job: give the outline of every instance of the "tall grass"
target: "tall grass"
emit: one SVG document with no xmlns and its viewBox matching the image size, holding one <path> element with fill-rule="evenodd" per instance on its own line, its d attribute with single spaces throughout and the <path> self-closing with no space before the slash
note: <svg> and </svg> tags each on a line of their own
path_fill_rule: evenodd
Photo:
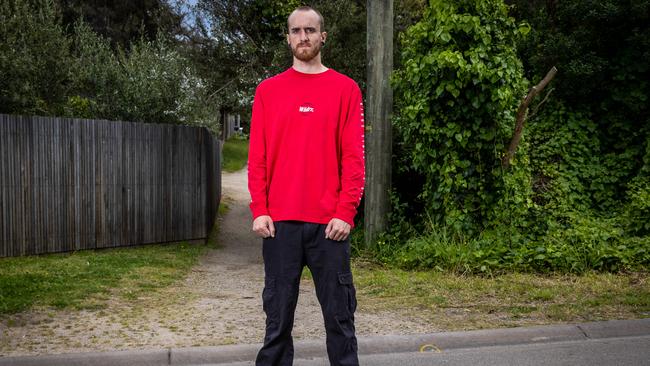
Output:
<svg viewBox="0 0 650 366">
<path fill-rule="evenodd" d="M 240 170 L 247 164 L 248 148 L 248 140 L 237 138 L 231 138 L 224 143 L 223 150 L 223 160 L 222 169 L 228 172 L 235 172 Z"/>
</svg>

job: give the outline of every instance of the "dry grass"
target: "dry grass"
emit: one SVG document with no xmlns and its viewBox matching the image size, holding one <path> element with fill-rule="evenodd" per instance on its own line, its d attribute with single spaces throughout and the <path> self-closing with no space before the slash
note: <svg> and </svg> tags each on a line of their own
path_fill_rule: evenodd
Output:
<svg viewBox="0 0 650 366">
<path fill-rule="evenodd" d="M 469 276 L 429 271 L 407 271 L 382 267 L 356 259 L 353 268 L 360 306 L 367 310 L 381 310 L 396 311 L 432 324 L 435 328 L 443 330 L 459 330 L 601 320 L 641 318 L 650 316 L 650 282 L 646 273 L 611 274 L 605 273 L 591 273 L 584 275 L 546 275 L 514 273 L 491 277 Z"/>
</svg>

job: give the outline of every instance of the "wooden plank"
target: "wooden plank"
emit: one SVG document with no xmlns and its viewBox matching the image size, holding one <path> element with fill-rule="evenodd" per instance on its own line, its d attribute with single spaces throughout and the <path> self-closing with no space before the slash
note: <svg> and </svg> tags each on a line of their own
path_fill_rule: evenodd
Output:
<svg viewBox="0 0 650 366">
<path fill-rule="evenodd" d="M 70 238 L 70 223 L 73 222 L 73 218 L 71 217 L 70 208 L 71 199 L 73 196 L 70 190 L 70 168 L 71 164 L 69 160 L 70 146 L 70 122 L 69 118 L 58 118 L 57 123 L 59 124 L 60 132 L 60 144 L 59 148 L 60 152 L 61 180 L 61 221 L 61 229 L 62 233 L 61 238 L 61 251 L 69 251 L 73 249 Z"/>
<path fill-rule="evenodd" d="M 156 242 L 164 242 L 165 230 L 165 224 L 164 220 L 165 216 L 164 207 L 164 188 L 162 172 L 164 169 L 164 162 L 165 160 L 163 138 L 164 140 L 164 125 L 157 125 L 155 140 L 155 150 L 156 162 L 154 175 L 154 179 L 156 187 L 155 211 L 155 215 L 157 219 L 156 226 L 156 233 L 155 238 Z"/>
<path fill-rule="evenodd" d="M 42 163 L 41 142 L 41 120 L 35 116 L 32 120 L 32 134 L 30 143 L 32 146 L 32 156 L 30 157 L 32 166 L 32 186 L 31 188 L 33 200 L 31 207 L 33 220 L 31 229 L 32 235 L 32 239 L 30 245 L 30 251 L 33 253 L 43 253 L 43 248 L 42 231 L 41 231 L 43 216 L 42 212 L 43 200 L 41 192 L 42 180 L 42 176 L 41 167 Z"/>
<path fill-rule="evenodd" d="M 86 247 L 87 249 L 96 248 L 96 203 L 95 188 L 96 178 L 95 174 L 96 148 L 97 143 L 95 137 L 96 121 L 92 121 L 88 120 L 85 125 L 86 151 L 86 182 L 88 191 L 86 193 L 87 204 L 86 209 L 87 220 Z"/>
<path fill-rule="evenodd" d="M 202 171 L 203 154 L 201 152 L 204 145 L 203 137 L 200 129 L 198 128 L 192 130 L 196 142 L 193 147 L 195 157 L 194 170 L 194 180 L 193 184 L 194 190 L 194 206 L 193 210 L 194 214 L 194 236 L 197 238 L 202 238 L 204 230 L 205 222 L 203 219 L 203 209 L 205 206 L 204 192 L 202 189 L 202 180 L 203 176 Z"/>
<path fill-rule="evenodd" d="M 183 127 L 179 127 L 179 152 L 180 150 L 177 172 L 177 189 L 179 190 L 178 201 L 179 211 L 177 212 L 179 224 L 179 230 L 176 235 L 178 239 L 187 237 L 187 224 L 186 203 L 185 178 L 184 174 L 187 166 L 185 163 L 186 159 L 186 146 L 185 131 Z"/>
<path fill-rule="evenodd" d="M 77 165 L 78 169 L 77 176 L 78 174 L 77 181 L 79 185 L 78 190 L 78 218 L 79 216 L 78 222 L 79 226 L 77 230 L 79 238 L 78 246 L 80 250 L 82 249 L 86 249 L 88 242 L 87 231 L 88 233 L 87 219 L 88 215 L 87 206 L 87 193 L 90 189 L 87 185 L 87 177 L 86 164 L 87 158 L 86 143 L 86 124 L 84 119 L 77 119 L 78 132 L 79 136 L 78 141 L 79 144 L 77 154 Z"/>
<path fill-rule="evenodd" d="M 27 168 L 26 170 L 27 186 L 25 190 L 27 197 L 26 201 L 28 216 L 26 221 L 28 225 L 26 233 L 26 251 L 33 252 L 36 247 L 35 229 L 37 222 L 36 197 L 37 174 L 35 170 L 36 146 L 36 141 L 35 141 L 37 132 L 35 127 L 35 118 L 30 118 L 29 123 L 27 137 L 27 153 L 26 158 Z"/>
<path fill-rule="evenodd" d="M 134 154 L 135 140 L 135 128 L 133 124 L 129 123 L 128 136 L 129 134 L 127 150 L 129 158 L 128 179 L 128 230 L 129 244 L 133 246 L 136 242 L 135 237 L 135 170 L 136 158 Z"/>
<path fill-rule="evenodd" d="M 116 138 L 117 124 L 120 122 L 107 122 L 108 142 L 108 167 L 109 165 L 108 174 L 108 204 L 107 208 L 109 221 L 109 231 L 108 246 L 111 247 L 118 245 L 117 234 L 117 227 L 116 223 L 117 219 L 116 202 L 117 190 L 116 192 L 117 184 L 117 176 L 116 167 L 117 163 L 116 158 Z"/>
<path fill-rule="evenodd" d="M 8 256 L 12 256 L 16 255 L 14 252 L 14 245 L 16 233 L 16 226 L 15 221 L 17 216 L 16 201 L 16 195 L 15 190 L 16 186 L 15 177 L 16 168 L 14 158 L 15 160 L 15 153 L 14 151 L 16 147 L 15 129 L 16 117 L 8 119 L 7 124 L 7 130 L 9 138 L 7 142 L 8 179 L 9 186 L 8 193 L 8 215 L 7 220 L 9 229 L 8 232 L 8 239 L 7 248 Z"/>
<path fill-rule="evenodd" d="M 49 205 L 47 199 L 47 178 L 46 174 L 47 162 L 46 158 L 47 156 L 47 140 L 45 130 L 45 124 L 43 118 L 37 118 L 38 124 L 38 139 L 39 155 L 37 158 L 39 161 L 39 165 L 38 169 L 39 173 L 39 203 L 38 207 L 39 215 L 38 235 L 39 241 L 38 246 L 36 251 L 42 253 L 47 252 L 48 233 L 47 228 L 47 218 Z"/>
<path fill-rule="evenodd" d="M 62 250 L 63 242 L 62 240 L 64 235 L 63 228 L 64 219 L 63 218 L 63 197 L 64 193 L 62 191 L 62 153 L 61 149 L 62 141 L 62 127 L 56 119 L 50 118 L 48 120 L 52 128 L 54 140 L 52 147 L 54 159 L 53 170 L 53 178 L 54 195 L 52 198 L 52 207 L 55 211 L 51 214 L 54 220 L 54 239 L 53 243 L 55 252 L 59 252 Z"/>
<path fill-rule="evenodd" d="M 179 223 L 176 219 L 176 213 L 179 209 L 177 205 L 178 187 L 177 179 L 178 169 L 178 162 L 180 150 L 179 147 L 179 137 L 178 126 L 172 126 L 171 136 L 172 149 L 170 159 L 172 163 L 170 171 L 170 188 L 169 192 L 170 198 L 170 208 L 169 213 L 170 221 L 169 240 L 172 241 L 177 239 L 176 233 L 179 231 Z"/>
<path fill-rule="evenodd" d="M 159 208 L 161 200 L 160 191 L 160 185 L 159 174 L 161 158 L 161 148 L 160 137 L 161 125 L 156 125 L 154 129 L 152 129 L 152 168 L 151 172 L 153 195 L 152 209 L 153 207 L 152 217 L 156 219 L 153 220 L 153 236 L 152 238 L 153 242 L 161 242 L 161 212 Z"/>
<path fill-rule="evenodd" d="M 15 168 L 14 177 L 14 198 L 16 207 L 15 226 L 15 237 L 13 245 L 13 249 L 14 255 L 23 255 L 20 251 L 22 240 L 23 226 L 22 222 L 23 218 L 23 214 L 22 209 L 23 209 L 22 194 L 22 186 L 21 182 L 22 178 L 22 165 L 21 158 L 22 142 L 22 137 L 20 133 L 20 126 L 22 123 L 22 117 L 19 117 L 15 124 L 14 132 L 15 148 L 13 152 L 14 156 L 14 164 Z"/>
<path fill-rule="evenodd" d="M 110 188 L 111 179 L 110 168 L 111 170 L 110 153 L 111 144 L 110 137 L 110 128 L 107 121 L 103 121 L 101 124 L 102 144 L 101 164 L 102 170 L 101 178 L 102 195 L 101 199 L 102 225 L 102 234 L 101 247 L 103 248 L 110 247 L 111 227 L 110 194 L 111 193 Z"/>
<path fill-rule="evenodd" d="M 39 126 L 40 128 L 40 122 L 38 117 L 34 117 L 31 119 L 32 133 L 30 137 L 30 144 L 32 149 L 32 153 L 30 157 L 31 165 L 31 172 L 32 180 L 30 190 L 31 190 L 32 200 L 31 208 L 32 221 L 30 229 L 31 230 L 30 251 L 33 252 L 40 252 L 40 247 L 41 243 L 39 230 L 41 217 L 41 212 L 40 208 L 41 200 L 39 188 L 41 183 L 40 180 L 40 170 L 41 158 L 39 141 L 40 137 Z"/>
<path fill-rule="evenodd" d="M 162 172 L 163 178 L 163 186 L 164 204 L 163 209 L 165 221 L 164 222 L 164 241 L 170 241 L 171 233 L 171 212 L 172 204 L 171 197 L 172 177 L 171 172 L 173 168 L 173 163 L 172 158 L 173 154 L 172 147 L 172 138 L 173 126 L 166 126 L 164 132 L 163 145 L 167 147 L 163 150 L 164 156 L 164 171 Z"/>
<path fill-rule="evenodd" d="M 83 125 L 84 149 L 83 157 L 84 175 L 84 185 L 85 189 L 84 194 L 85 198 L 84 207 L 84 213 L 83 217 L 84 221 L 84 235 L 85 239 L 84 244 L 84 248 L 89 249 L 95 247 L 94 218 L 94 177 L 93 162 L 95 157 L 93 148 L 94 144 L 93 133 L 93 128 L 94 124 L 91 120 L 86 120 Z"/>
<path fill-rule="evenodd" d="M 118 134 L 119 143 L 118 150 L 118 161 L 120 162 L 119 181 L 119 185 L 118 189 L 119 193 L 119 245 L 124 246 L 128 245 L 126 233 L 127 228 L 126 201 L 126 173 L 128 169 L 128 161 L 129 159 L 124 150 L 125 144 L 125 136 L 124 132 L 128 129 L 128 124 L 124 122 L 121 122 Z"/>
<path fill-rule="evenodd" d="M 134 139 L 134 155 L 135 160 L 134 171 L 134 243 L 140 243 L 142 239 L 141 202 L 142 197 L 141 172 L 141 160 L 142 158 L 141 153 L 142 149 L 141 132 L 138 124 L 134 124 L 134 130 L 135 134 Z"/>
<path fill-rule="evenodd" d="M 145 124 L 142 126 L 144 131 L 143 136 L 143 161 L 144 163 L 142 168 L 143 178 L 143 195 L 144 201 L 143 214 L 144 226 L 143 235 L 144 233 L 143 243 L 150 243 L 152 230 L 151 219 L 151 191 L 149 170 L 151 165 L 151 153 L 150 149 L 151 145 L 151 140 L 149 134 L 151 124 Z"/>
<path fill-rule="evenodd" d="M 113 209 L 112 207 L 113 215 L 113 237 L 112 241 L 114 246 L 119 246 L 123 245 L 121 238 L 121 169 L 122 171 L 121 162 L 121 134 L 122 122 L 113 122 L 113 131 L 112 136 L 114 142 L 112 146 L 113 160 L 113 185 L 112 189 L 113 193 Z"/>
<path fill-rule="evenodd" d="M 9 116 L 0 113 L 0 257 L 6 257 L 9 255 L 8 246 L 8 231 L 9 229 L 7 220 L 8 218 L 8 196 L 7 198 L 8 184 L 7 180 L 8 174 L 7 164 L 8 156 L 7 147 L 8 143 L 7 120 Z"/>
<path fill-rule="evenodd" d="M 102 127 L 104 135 L 104 142 L 102 146 L 103 150 L 103 195 L 104 200 L 103 204 L 104 220 L 104 236 L 103 247 L 112 247 L 113 226 L 112 223 L 113 219 L 112 210 L 112 196 L 113 190 L 112 181 L 113 177 L 112 170 L 113 166 L 111 153 L 113 142 L 111 137 L 112 127 L 111 129 L 112 123 L 107 121 L 103 123 Z"/>
<path fill-rule="evenodd" d="M 102 136 L 102 204 L 102 213 L 103 217 L 102 222 L 102 248 L 111 247 L 111 223 L 110 200 L 110 188 L 111 178 L 110 171 L 111 167 L 110 156 L 111 143 L 110 138 L 110 127 L 107 121 L 101 124 Z"/>
<path fill-rule="evenodd" d="M 42 117 L 38 118 L 40 126 L 39 126 L 41 158 L 40 172 L 41 176 L 41 185 L 40 189 L 41 199 L 41 216 L 40 235 L 41 241 L 39 247 L 39 252 L 48 252 L 49 248 L 48 245 L 50 241 L 50 232 L 48 227 L 50 220 L 49 215 L 49 211 L 51 204 L 49 201 L 50 196 L 49 175 L 49 170 L 51 166 L 50 162 L 51 154 L 48 148 L 50 137 L 48 134 L 47 124 Z"/>
<path fill-rule="evenodd" d="M 65 250 L 65 207 L 64 166 L 63 150 L 64 138 L 64 126 L 59 119 L 50 118 L 50 123 L 52 123 L 55 133 L 55 143 L 53 147 L 55 152 L 55 175 L 56 203 L 54 206 L 56 211 L 54 215 L 56 219 L 56 238 L 55 236 L 56 251 L 60 252 Z"/>
<path fill-rule="evenodd" d="M 133 246 L 136 242 L 135 233 L 135 197 L 136 191 L 135 182 L 136 180 L 135 173 L 137 158 L 135 155 L 135 146 L 136 142 L 135 137 L 135 125 L 129 122 L 129 144 L 128 148 L 129 154 L 129 205 L 128 209 L 129 213 L 129 244 Z"/>
<path fill-rule="evenodd" d="M 29 117 L 21 117 L 21 121 L 18 129 L 17 130 L 17 139 L 19 143 L 19 148 L 17 151 L 17 159 L 19 166 L 18 190 L 19 208 L 20 210 L 17 219 L 20 228 L 18 232 L 19 240 L 17 250 L 20 255 L 25 255 L 27 250 L 27 237 L 28 215 L 28 211 L 26 190 L 28 189 L 27 175 L 26 173 L 28 169 L 27 160 L 27 147 L 28 141 L 26 131 L 29 125 Z"/>
<path fill-rule="evenodd" d="M 75 249 L 75 223 L 76 219 L 75 210 L 75 178 L 74 174 L 75 158 L 75 149 L 74 122 L 72 118 L 65 118 L 66 125 L 65 148 L 66 180 L 66 229 L 66 237 L 65 241 L 67 250 L 72 251 Z"/>
<path fill-rule="evenodd" d="M 102 213 L 103 207 L 102 187 L 103 181 L 102 170 L 103 164 L 102 157 L 103 147 L 102 124 L 96 122 L 94 125 L 95 146 L 94 153 L 94 175 L 95 179 L 94 190 L 94 218 L 95 248 L 99 248 L 103 247 L 103 217 Z"/>
<path fill-rule="evenodd" d="M 81 145 L 82 143 L 81 128 L 79 119 L 72 119 L 73 149 L 72 155 L 73 173 L 73 188 L 74 206 L 73 211 L 74 219 L 73 230 L 74 250 L 78 250 L 82 249 L 81 244 L 82 237 L 81 228 L 81 212 L 82 202 L 81 189 L 82 191 L 81 182 Z"/>
</svg>

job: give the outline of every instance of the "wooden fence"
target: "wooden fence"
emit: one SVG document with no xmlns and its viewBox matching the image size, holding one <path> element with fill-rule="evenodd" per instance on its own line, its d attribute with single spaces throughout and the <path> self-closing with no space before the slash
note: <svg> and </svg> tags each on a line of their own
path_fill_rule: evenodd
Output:
<svg viewBox="0 0 650 366">
<path fill-rule="evenodd" d="M 0 114 L 0 257 L 146 244 L 206 238 L 213 224 L 220 198 L 221 184 L 219 142 L 204 128 L 169 125 L 46 117 L 13 116 Z"/>
</svg>

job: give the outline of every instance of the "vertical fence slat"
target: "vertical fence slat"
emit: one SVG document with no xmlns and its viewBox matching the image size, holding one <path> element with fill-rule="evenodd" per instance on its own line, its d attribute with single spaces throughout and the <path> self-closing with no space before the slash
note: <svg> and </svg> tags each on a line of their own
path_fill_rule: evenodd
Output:
<svg viewBox="0 0 650 366">
<path fill-rule="evenodd" d="M 116 187 L 117 189 L 116 180 L 117 179 L 116 172 L 116 165 L 117 165 L 115 153 L 116 143 L 117 142 L 115 136 L 118 126 L 116 122 L 107 122 L 108 142 L 108 168 L 109 166 L 107 179 L 108 190 L 107 188 L 108 196 L 107 213 L 108 221 L 108 245 L 112 247 L 117 245 L 117 229 L 116 220 L 117 216 L 116 203 Z"/>
<path fill-rule="evenodd" d="M 8 156 L 7 149 L 8 140 L 7 133 L 7 122 L 8 116 L 4 115 L 0 115 L 0 242 L 0 256 L 4 257 L 8 256 L 8 240 L 7 236 L 9 228 L 7 221 L 7 214 L 8 198 L 6 193 L 8 189 L 7 177 L 8 175 L 6 164 L 7 156 Z"/>
<path fill-rule="evenodd" d="M 90 243 L 89 248 L 96 248 L 97 246 L 97 197 L 97 173 L 96 169 L 97 153 L 97 148 L 98 142 L 96 136 L 98 123 L 87 122 L 88 153 L 88 180 L 89 190 L 88 194 L 89 226 L 90 230 L 88 232 Z"/>
<path fill-rule="evenodd" d="M 8 255 L 13 256 L 18 254 L 14 254 L 15 229 L 16 207 L 15 182 L 15 163 L 14 165 L 15 138 L 14 133 L 15 129 L 14 125 L 17 119 L 9 119 L 7 122 L 7 131 L 8 137 L 7 144 L 8 148 L 6 157 L 8 165 L 7 175 L 8 187 L 8 214 L 7 219 L 9 230 L 8 229 L 7 249 Z"/>
<path fill-rule="evenodd" d="M 130 158 L 129 169 L 129 204 L 128 208 L 129 222 L 129 242 L 133 244 L 137 242 L 135 236 L 135 195 L 136 191 L 135 182 L 135 167 L 137 163 L 137 158 L 134 153 L 134 148 L 136 143 L 135 138 L 135 131 L 134 126 L 130 123 L 129 134 L 129 139 L 128 154 Z"/>
</svg>

